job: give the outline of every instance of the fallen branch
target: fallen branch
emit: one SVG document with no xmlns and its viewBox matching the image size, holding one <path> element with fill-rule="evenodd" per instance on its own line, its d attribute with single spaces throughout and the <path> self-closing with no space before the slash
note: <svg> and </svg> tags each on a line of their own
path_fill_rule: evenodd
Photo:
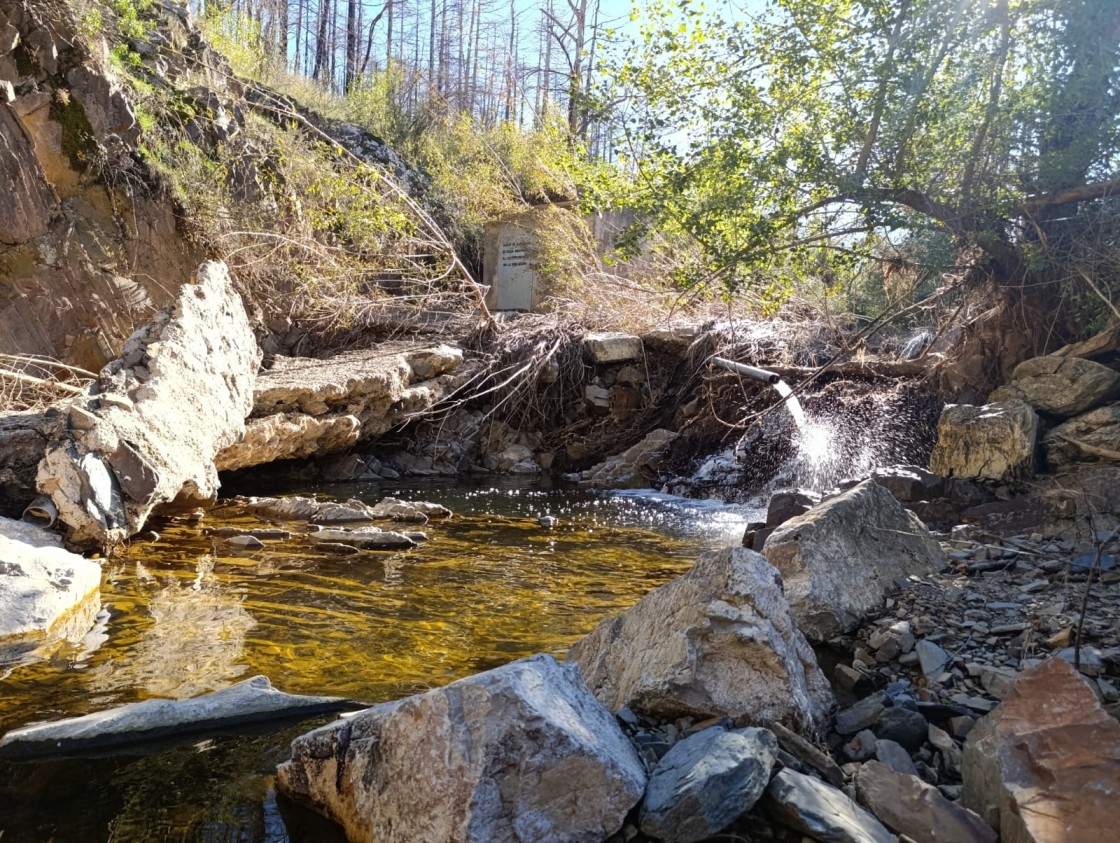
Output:
<svg viewBox="0 0 1120 843">
<path fill-rule="evenodd" d="M 41 388 L 60 391 L 76 395 L 84 394 L 85 389 L 57 381 L 40 378 L 4 368 L 0 368 L 0 378 L 7 378 L 15 380 L 21 383 Z"/>
</svg>

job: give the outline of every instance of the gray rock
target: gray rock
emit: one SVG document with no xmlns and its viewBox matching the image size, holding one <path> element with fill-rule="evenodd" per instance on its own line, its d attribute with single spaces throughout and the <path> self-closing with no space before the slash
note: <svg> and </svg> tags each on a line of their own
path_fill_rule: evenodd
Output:
<svg viewBox="0 0 1120 843">
<path fill-rule="evenodd" d="M 871 476 L 874 481 L 888 489 L 900 502 L 909 503 L 921 501 L 928 501 L 944 496 L 945 483 L 943 478 L 919 466 L 903 465 L 876 469 Z"/>
<path fill-rule="evenodd" d="M 857 789 L 860 800 L 868 807 L 889 827 L 900 834 L 904 834 L 917 843 L 995 843 L 997 835 L 978 815 L 948 800 L 934 787 L 922 781 L 914 775 L 903 774 L 873 760 L 861 767 L 856 778 Z"/>
<path fill-rule="evenodd" d="M 802 515 L 810 510 L 819 500 L 819 496 L 799 491 L 786 490 L 777 492 L 771 496 L 768 504 L 765 527 L 777 527 L 794 517 Z"/>
<path fill-rule="evenodd" d="M 898 773 L 917 776 L 918 772 L 916 765 L 907 750 L 895 741 L 887 739 L 877 740 L 875 756 L 878 761 Z"/>
<path fill-rule="evenodd" d="M 101 393 L 77 401 L 96 422 L 86 431 L 60 431 L 49 446 L 38 469 L 37 486 L 53 501 L 74 542 L 116 545 L 140 530 L 152 510 L 161 503 L 210 501 L 218 489 L 215 455 L 241 438 L 253 401 L 253 389 L 261 356 L 243 304 L 223 263 L 209 262 L 200 267 L 196 283 L 182 286 L 175 308 L 160 314 L 126 341 L 120 358 L 106 366 L 100 377 Z M 124 363 L 138 354 L 146 365 L 131 368 Z"/>
<path fill-rule="evenodd" d="M 292 744 L 292 759 L 278 768 L 279 791 L 340 823 L 350 840 L 392 843 L 453 840 L 462 843 L 516 843 L 530 840 L 599 843 L 620 829 L 629 810 L 639 801 L 647 780 L 641 762 L 612 715 L 598 703 L 583 684 L 575 665 L 559 665 L 551 656 L 537 655 L 403 700 L 379 705 L 300 737 Z"/>
<path fill-rule="evenodd" d="M 888 703 L 886 694 L 880 691 L 869 696 L 849 707 L 838 711 L 835 716 L 835 730 L 842 735 L 854 734 L 873 726 L 887 707 Z"/>
<path fill-rule="evenodd" d="M 350 499 L 344 502 L 329 501 L 319 502 L 316 510 L 310 519 L 313 524 L 340 524 L 369 521 L 375 519 L 374 508 L 357 499 Z"/>
<path fill-rule="evenodd" d="M 871 612 L 880 608 L 887 592 L 896 588 L 896 582 L 911 575 L 926 576 L 941 569 L 944 563 L 943 551 L 917 517 L 905 510 L 889 491 L 871 481 L 865 481 L 852 489 L 817 506 L 777 528 L 766 541 L 765 556 L 781 572 L 790 606 L 802 632 L 812 641 L 824 641 L 838 633 L 851 630 Z"/>
<path fill-rule="evenodd" d="M 1043 438 L 1043 446 L 1048 464 L 1053 468 L 1096 459 L 1120 460 L 1120 405 L 1113 404 L 1095 410 L 1067 421 L 1049 431 Z"/>
<path fill-rule="evenodd" d="M 963 750 L 956 743 L 948 733 L 930 723 L 928 727 L 928 743 L 941 753 L 944 771 L 959 778 L 963 757 Z"/>
<path fill-rule="evenodd" d="M 832 693 L 805 638 L 798 631 L 786 603 L 778 574 L 763 557 L 741 547 L 703 555 L 685 575 L 643 597 L 636 605 L 619 616 L 604 621 L 569 651 L 568 659 L 577 663 L 594 694 L 613 711 L 626 706 L 637 712 L 667 718 L 679 716 L 742 716 L 761 726 L 777 720 L 798 729 L 810 729 L 823 722 L 832 704 Z"/>
<path fill-rule="evenodd" d="M 1038 416 L 1030 405 L 1018 400 L 1008 400 L 981 406 L 965 405 L 947 405 L 942 412 L 938 427 L 938 438 L 930 458 L 930 470 L 944 477 L 987 480 L 1005 482 L 1030 477 L 1034 471 L 1035 444 L 1038 432 Z"/>
<path fill-rule="evenodd" d="M 448 518 L 452 515 L 451 511 L 442 505 L 423 501 L 405 501 L 392 497 L 385 497 L 372 508 L 372 515 L 377 518 L 385 518 L 393 520 L 414 523 L 425 523 L 432 518 Z"/>
<path fill-rule="evenodd" d="M 367 550 L 389 550 L 406 549 L 416 546 L 416 541 L 403 533 L 392 531 L 385 531 L 375 528 L 363 528 L 355 530 L 335 529 L 326 529 L 313 533 L 309 537 L 313 544 L 345 544 Z"/>
<path fill-rule="evenodd" d="M 924 677 L 928 679 L 935 679 L 945 671 L 949 662 L 949 657 L 945 650 L 933 642 L 924 639 L 917 642 L 915 648 L 917 653 L 921 671 Z"/>
<path fill-rule="evenodd" d="M 922 715 L 896 704 L 879 715 L 879 719 L 872 729 L 879 740 L 892 740 L 898 743 L 913 753 L 924 744 L 930 727 Z"/>
<path fill-rule="evenodd" d="M 718 833 L 755 804 L 767 786 L 778 748 L 774 734 L 764 729 L 738 729 L 728 731 L 719 726 L 706 729 L 675 744 L 660 761 L 650 776 L 640 814 L 640 827 L 644 833 L 671 843 L 694 843 Z"/>
<path fill-rule="evenodd" d="M 1021 399 L 1041 412 L 1062 416 L 1073 416 L 1086 411 L 1107 400 L 1120 396 L 1120 373 L 1094 361 L 1076 357 L 1056 356 L 1042 356 L 1025 361 L 1016 367 L 1008 384 L 996 390 L 989 400 Z"/>
<path fill-rule="evenodd" d="M 301 716 L 356 707 L 353 702 L 341 698 L 290 695 L 274 689 L 266 676 L 257 676 L 216 692 L 188 700 L 151 699 L 70 719 L 30 725 L 8 732 L 0 741 L 0 758 L 28 757 L 54 753 L 66 753 L 146 741 L 176 735 L 292 716 Z"/>
<path fill-rule="evenodd" d="M 80 639 L 92 626 L 100 605 L 101 568 L 97 563 L 62 549 L 60 537 L 39 527 L 0 517 L 0 665 L 44 656 L 60 641 Z"/>
<path fill-rule="evenodd" d="M 299 521 L 309 521 L 322 509 L 323 503 L 313 498 L 300 496 L 289 496 L 280 498 L 266 497 L 259 497 L 237 498 L 236 503 L 246 511 L 265 518 Z"/>
<path fill-rule="evenodd" d="M 670 445 L 679 435 L 675 432 L 664 429 L 656 429 L 644 437 L 641 441 L 619 454 L 613 456 L 593 467 L 578 474 L 580 484 L 600 488 L 632 488 L 649 486 L 660 472 Z"/>
<path fill-rule="evenodd" d="M 224 543 L 231 546 L 244 549 L 255 549 L 262 548 L 264 545 L 260 539 L 251 535 L 246 534 L 231 536 L 225 539 Z"/>
<path fill-rule="evenodd" d="M 767 789 L 768 807 L 781 821 L 823 843 L 894 843 L 894 836 L 872 815 L 858 805 L 840 790 L 808 776 L 784 768 L 775 776 Z"/>
<path fill-rule="evenodd" d="M 346 451 L 359 442 L 376 437 L 429 409 L 472 377 L 476 369 L 471 364 L 462 364 L 462 356 L 444 346 L 430 347 L 396 343 L 382 343 L 373 348 L 343 352 L 324 359 L 276 356 L 269 369 L 260 373 L 254 395 L 253 414 L 240 441 L 224 449 L 215 459 L 220 470 L 228 471 L 283 459 L 315 457 Z M 379 473 L 388 477 L 389 468 L 384 466 Z"/>
<path fill-rule="evenodd" d="M 876 756 L 877 739 L 874 733 L 867 728 L 858 732 L 843 748 L 845 754 L 851 761 L 865 761 Z"/>
</svg>

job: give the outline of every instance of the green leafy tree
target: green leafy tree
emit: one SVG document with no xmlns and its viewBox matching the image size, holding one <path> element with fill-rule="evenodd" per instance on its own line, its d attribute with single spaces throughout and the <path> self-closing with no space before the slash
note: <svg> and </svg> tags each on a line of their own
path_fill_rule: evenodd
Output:
<svg viewBox="0 0 1120 843">
<path fill-rule="evenodd" d="M 692 235 L 705 248 L 709 271 L 733 286 L 748 283 L 780 290 L 803 273 L 843 272 L 877 255 L 888 238 L 914 238 L 924 231 L 951 236 L 961 253 L 975 254 L 974 272 L 1024 290 L 1062 277 L 1088 220 L 1100 220 L 1120 182 L 1120 3 L 1110 0 L 774 0 L 754 19 L 728 5 L 710 12 L 690 0 L 654 0 L 643 10 L 640 42 L 615 60 L 616 97 L 630 106 L 625 148 L 638 188 L 623 200 L 645 212 L 647 223 Z"/>
</svg>

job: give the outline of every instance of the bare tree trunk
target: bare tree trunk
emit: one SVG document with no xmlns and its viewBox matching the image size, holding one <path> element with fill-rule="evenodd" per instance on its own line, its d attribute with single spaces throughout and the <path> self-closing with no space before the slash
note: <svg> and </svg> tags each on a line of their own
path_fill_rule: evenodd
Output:
<svg viewBox="0 0 1120 843">
<path fill-rule="evenodd" d="M 391 70 L 393 46 L 394 23 L 395 13 L 394 0 L 386 0 L 387 20 L 386 55 L 386 62 L 385 67 L 387 74 Z"/>
<path fill-rule="evenodd" d="M 551 79 L 553 11 L 553 0 L 547 0 L 542 27 L 542 33 L 545 41 L 544 50 L 544 66 L 538 76 L 540 99 L 538 110 L 538 121 L 543 121 L 549 104 L 549 90 L 551 83 Z"/>
<path fill-rule="evenodd" d="M 358 68 L 358 60 L 361 30 L 360 19 L 359 0 L 348 0 L 347 7 L 347 20 L 345 54 L 345 66 L 343 91 L 349 93 L 357 76 Z"/>
<path fill-rule="evenodd" d="M 568 122 L 569 132 L 574 136 L 580 136 L 579 118 L 581 106 L 583 63 L 583 54 L 586 32 L 587 0 L 567 0 L 573 17 L 572 30 L 574 37 L 570 58 L 568 96 Z"/>
<path fill-rule="evenodd" d="M 331 0 L 319 0 L 319 13 L 317 29 L 316 48 L 314 66 L 312 72 L 312 79 L 321 80 L 324 72 L 329 69 L 329 47 Z"/>
<path fill-rule="evenodd" d="M 295 45 L 294 52 L 293 73 L 300 74 L 303 69 L 301 50 L 303 43 L 304 9 L 307 0 L 297 0 L 297 6 L 295 28 Z"/>
</svg>

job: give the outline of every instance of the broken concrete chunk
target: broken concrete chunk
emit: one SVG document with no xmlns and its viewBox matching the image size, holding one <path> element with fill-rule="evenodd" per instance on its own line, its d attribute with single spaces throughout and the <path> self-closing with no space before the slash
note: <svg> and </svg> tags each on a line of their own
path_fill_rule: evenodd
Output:
<svg viewBox="0 0 1120 843">
<path fill-rule="evenodd" d="M 583 340 L 584 348 L 592 362 L 598 364 L 607 364 L 642 360 L 644 356 L 642 341 L 639 337 L 619 332 L 588 333 Z"/>
<path fill-rule="evenodd" d="M 196 283 L 183 285 L 175 305 L 135 333 L 126 344 L 129 354 L 144 361 L 131 367 L 120 357 L 101 370 L 99 395 L 77 400 L 70 416 L 82 428 L 57 432 L 38 467 L 38 490 L 52 498 L 73 542 L 105 546 L 116 544 L 139 531 L 156 505 L 179 501 L 213 500 L 218 486 L 214 456 L 241 437 L 253 400 L 253 386 L 261 357 L 240 297 L 234 288 L 224 263 L 208 262 L 199 269 Z"/>
</svg>

